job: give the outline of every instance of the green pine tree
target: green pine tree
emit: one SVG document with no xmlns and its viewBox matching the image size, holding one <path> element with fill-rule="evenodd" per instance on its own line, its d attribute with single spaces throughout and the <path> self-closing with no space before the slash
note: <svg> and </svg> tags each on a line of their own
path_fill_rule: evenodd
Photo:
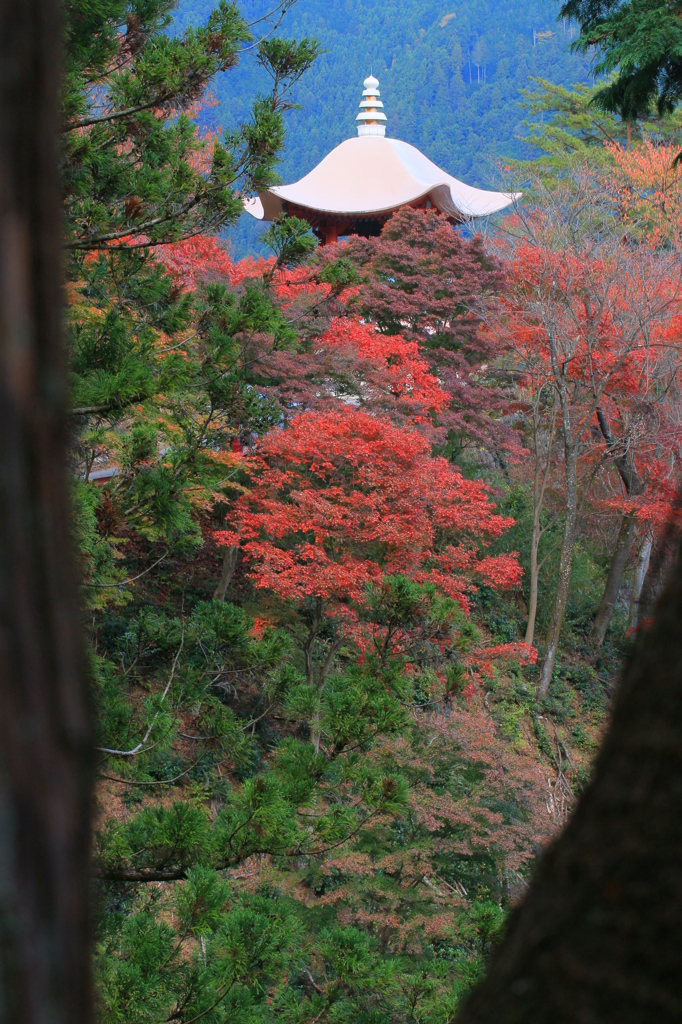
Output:
<svg viewBox="0 0 682 1024">
<path fill-rule="evenodd" d="M 654 102 L 660 114 L 672 112 L 682 98 L 682 19 L 678 4 L 659 0 L 566 0 L 559 16 L 569 18 L 580 26 L 580 34 L 573 48 L 585 54 L 592 47 L 597 47 L 599 56 L 594 67 L 595 76 L 616 73 L 613 79 L 600 86 L 595 95 L 595 102 L 604 110 L 619 113 L 623 119 L 633 121 L 646 116 Z"/>
</svg>

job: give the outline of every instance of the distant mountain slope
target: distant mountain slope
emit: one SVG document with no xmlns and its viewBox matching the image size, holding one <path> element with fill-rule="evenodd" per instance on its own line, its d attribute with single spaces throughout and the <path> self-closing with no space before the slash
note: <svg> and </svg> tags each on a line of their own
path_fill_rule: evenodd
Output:
<svg viewBox="0 0 682 1024">
<path fill-rule="evenodd" d="M 333 147 L 356 132 L 354 123 L 364 79 L 372 67 L 379 80 L 388 121 L 388 134 L 414 144 L 447 171 L 473 185 L 489 187 L 492 163 L 501 156 L 522 156 L 524 148 L 516 136 L 523 133 L 523 111 L 519 105 L 519 90 L 527 85 L 529 76 L 541 76 L 563 85 L 586 80 L 589 68 L 584 59 L 569 53 L 570 31 L 555 20 L 559 2 L 544 0 L 300 0 L 284 20 L 283 36 L 316 36 L 327 51 L 297 87 L 295 98 L 303 108 L 288 115 L 287 145 L 280 172 L 284 181 L 293 181 L 309 171 Z M 216 124 L 231 125 L 246 116 L 254 92 L 268 84 L 248 56 L 237 70 L 224 75 L 214 89 L 219 105 L 209 113 Z M 211 0 L 180 0 L 175 23 L 180 27 L 205 21 L 212 6 Z M 241 9 L 248 18 L 258 18 L 273 6 L 272 0 L 242 0 Z M 253 247 L 253 227 L 243 224 L 237 232 L 234 244 L 239 251 Z"/>
</svg>

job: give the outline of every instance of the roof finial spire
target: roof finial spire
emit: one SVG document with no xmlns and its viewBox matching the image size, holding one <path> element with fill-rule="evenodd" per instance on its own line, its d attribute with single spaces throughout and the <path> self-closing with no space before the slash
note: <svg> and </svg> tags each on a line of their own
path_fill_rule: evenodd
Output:
<svg viewBox="0 0 682 1024">
<path fill-rule="evenodd" d="M 379 82 L 371 72 L 369 77 L 364 80 L 363 98 L 360 104 L 360 112 L 355 119 L 359 123 L 357 129 L 359 136 L 385 136 L 385 123 L 387 119 L 383 111 L 383 103 L 380 99 Z"/>
</svg>

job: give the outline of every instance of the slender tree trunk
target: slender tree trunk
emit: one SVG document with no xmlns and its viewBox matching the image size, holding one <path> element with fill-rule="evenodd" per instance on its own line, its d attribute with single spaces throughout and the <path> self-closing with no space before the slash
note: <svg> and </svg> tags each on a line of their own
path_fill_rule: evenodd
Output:
<svg viewBox="0 0 682 1024">
<path fill-rule="evenodd" d="M 630 547 L 636 532 L 636 520 L 632 514 L 626 514 L 622 518 L 614 550 L 604 591 L 592 628 L 593 636 L 598 646 L 602 646 L 614 612 Z"/>
<path fill-rule="evenodd" d="M 326 658 L 319 669 L 317 685 L 318 694 L 321 696 L 325 687 L 326 681 L 333 666 L 335 657 L 342 644 L 342 638 L 336 638 L 331 645 Z M 315 747 L 316 752 L 320 751 L 321 735 L 322 709 L 320 705 L 315 713 L 311 729 L 311 740 Z"/>
<path fill-rule="evenodd" d="M 545 643 L 539 677 L 539 691 L 541 696 L 546 696 L 549 689 L 556 657 L 564 614 L 568 597 L 577 518 L 577 447 L 566 444 L 566 489 L 567 497 L 564 528 L 562 539 L 558 577 L 552 616 Z"/>
<path fill-rule="evenodd" d="M 321 729 L 322 715 L 321 704 L 314 713 L 311 724 L 310 735 L 311 742 L 313 743 L 316 753 L 319 753 L 321 741 Z"/>
<path fill-rule="evenodd" d="M 213 595 L 213 599 L 224 603 L 227 590 L 229 586 L 238 562 L 239 552 L 239 548 L 236 544 L 225 548 L 221 576 Z"/>
<path fill-rule="evenodd" d="M 544 493 L 538 447 L 538 414 L 536 405 L 533 412 L 533 432 L 535 455 L 535 465 L 533 487 L 533 520 L 530 551 L 530 588 L 528 618 L 525 639 L 526 644 L 533 644 L 536 618 L 537 614 L 539 576 L 538 555 L 541 532 L 540 520 L 542 500 Z M 549 469 L 550 453 L 548 449 L 547 474 Z"/>
<path fill-rule="evenodd" d="M 319 632 L 322 620 L 322 602 L 318 599 L 316 604 L 315 617 L 311 625 L 307 640 L 304 646 L 304 654 L 307 680 L 310 686 L 315 687 L 320 698 L 324 690 L 327 678 L 333 666 L 335 657 L 343 642 L 342 637 L 338 637 L 331 643 L 325 659 L 316 669 L 314 657 L 315 642 Z M 310 738 L 317 752 L 319 752 L 321 736 L 322 709 L 320 705 L 314 714 L 310 726 Z"/>
<path fill-rule="evenodd" d="M 534 511 L 533 524 L 531 537 L 530 558 L 530 590 L 528 616 L 525 638 L 525 643 L 533 645 L 535 625 L 537 613 L 539 577 L 538 554 L 540 535 L 540 508 L 537 502 Z"/>
<path fill-rule="evenodd" d="M 315 687 L 316 683 L 315 667 L 313 654 L 315 641 L 319 627 L 319 623 L 315 623 L 310 631 L 304 647 L 304 652 L 306 675 L 309 685 Z"/>
<path fill-rule="evenodd" d="M 533 644 L 538 601 L 539 577 L 540 566 L 538 560 L 539 546 L 543 531 L 541 527 L 541 513 L 551 468 L 552 452 L 556 435 L 557 399 L 553 403 L 550 426 L 547 440 L 546 463 L 542 469 L 539 445 L 539 406 L 542 397 L 539 392 L 533 410 L 533 438 L 535 457 L 535 466 L 533 488 L 533 522 L 531 538 L 530 563 L 530 592 L 528 616 L 525 643 Z"/>
<path fill-rule="evenodd" d="M 641 543 L 638 555 L 630 598 L 628 620 L 628 628 L 636 629 L 639 621 L 639 604 L 643 586 L 649 564 L 653 540 L 652 532 L 647 532 Z"/>
<path fill-rule="evenodd" d="M 628 551 L 636 530 L 636 521 L 632 515 L 625 515 L 621 524 L 604 592 L 591 630 L 599 646 L 602 645 L 613 614 L 627 558 Z M 596 411 L 599 425 L 609 451 L 613 458 L 613 463 L 619 474 L 628 497 L 641 494 L 643 490 L 642 482 L 639 478 L 633 459 L 629 461 L 626 454 L 626 445 L 614 438 L 603 409 L 599 406 Z M 631 125 L 628 121 L 628 132 Z"/>
<path fill-rule="evenodd" d="M 680 936 L 682 932 L 682 682 L 682 561 L 679 556 L 650 628 L 641 635 L 618 688 L 611 724 L 595 765 L 593 777 L 565 830 L 539 861 L 525 898 L 511 916 L 502 942 L 494 954 L 485 978 L 456 1016 L 456 1024 L 677 1024 L 682 1018 L 682 972 L 680 968 Z"/>
<path fill-rule="evenodd" d="M 671 518 L 665 531 L 651 550 L 649 564 L 644 579 L 638 603 L 638 621 L 640 625 L 653 614 L 653 609 L 656 601 L 663 590 L 671 573 L 674 569 L 676 553 L 679 547 L 681 531 L 678 518 L 682 509 L 682 491 L 677 496 Z"/>
<path fill-rule="evenodd" d="M 314 658 L 314 647 L 321 620 L 321 604 L 318 598 L 316 605 L 315 614 L 304 648 L 305 667 L 308 684 L 312 687 L 317 687 Z M 317 708 L 310 725 L 310 738 L 315 747 L 316 752 L 319 752 L 321 737 L 321 708 Z"/>
<path fill-rule="evenodd" d="M 87 1024 L 91 1017 L 88 921 L 91 773 L 90 723 L 75 576 L 70 543 L 66 469 L 64 359 L 59 326 L 61 233 L 57 150 L 60 27 L 56 0 L 0 0 L 0 863 L 0 1019 L 11 1024 Z"/>
</svg>

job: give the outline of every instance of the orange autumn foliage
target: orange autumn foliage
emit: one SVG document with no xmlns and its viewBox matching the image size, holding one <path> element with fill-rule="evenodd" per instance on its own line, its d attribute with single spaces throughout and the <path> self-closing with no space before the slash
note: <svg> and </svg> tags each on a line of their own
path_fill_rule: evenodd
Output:
<svg viewBox="0 0 682 1024">
<path fill-rule="evenodd" d="M 272 265 L 275 259 L 250 258 L 234 262 L 231 257 L 227 245 L 214 236 L 197 235 L 183 241 L 166 246 L 159 247 L 156 254 L 182 290 L 194 291 L 200 282 L 206 283 L 221 282 L 235 287 L 247 279 L 261 277 Z"/>
<path fill-rule="evenodd" d="M 632 225 L 638 236 L 643 237 L 648 245 L 654 247 L 668 243 L 678 244 L 682 238 L 682 164 L 674 162 L 680 146 L 657 144 L 646 138 L 642 143 L 626 150 L 616 145 L 607 146 L 613 162 L 615 172 L 606 184 L 614 196 L 625 222 Z"/>
</svg>

